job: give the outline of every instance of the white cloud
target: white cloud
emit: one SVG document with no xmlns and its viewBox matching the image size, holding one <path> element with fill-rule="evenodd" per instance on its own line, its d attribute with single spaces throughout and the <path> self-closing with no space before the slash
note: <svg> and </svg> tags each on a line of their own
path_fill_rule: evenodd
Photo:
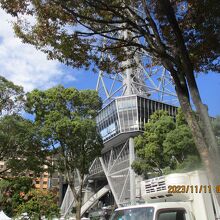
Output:
<svg viewBox="0 0 220 220">
<path fill-rule="evenodd" d="M 46 89 L 50 87 L 55 85 L 74 81 L 75 77 L 69 73 L 65 72 L 62 68 L 61 64 L 56 61 L 47 60 L 46 54 L 36 50 L 33 46 L 22 43 L 20 39 L 16 38 L 13 32 L 11 21 L 12 21 L 12 17 L 4 12 L 1 8 L 0 11 L 0 18 L 1 22 L 0 29 L 0 74 L 13 82 L 18 85 L 22 85 L 24 87 L 25 91 L 29 91 L 35 88 Z"/>
</svg>

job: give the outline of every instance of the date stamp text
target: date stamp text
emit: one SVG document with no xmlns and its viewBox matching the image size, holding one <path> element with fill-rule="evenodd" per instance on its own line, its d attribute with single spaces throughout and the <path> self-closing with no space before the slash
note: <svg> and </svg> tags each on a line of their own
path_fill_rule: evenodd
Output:
<svg viewBox="0 0 220 220">
<path fill-rule="evenodd" d="M 168 193 L 211 193 L 212 189 L 212 186 L 210 185 L 169 185 L 168 188 Z M 220 186 L 216 186 L 215 188 L 216 192 L 220 192 Z"/>
</svg>

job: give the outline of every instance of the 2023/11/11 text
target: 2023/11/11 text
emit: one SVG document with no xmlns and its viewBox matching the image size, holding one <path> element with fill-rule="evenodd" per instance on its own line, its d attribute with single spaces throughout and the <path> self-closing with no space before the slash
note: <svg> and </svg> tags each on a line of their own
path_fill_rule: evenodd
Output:
<svg viewBox="0 0 220 220">
<path fill-rule="evenodd" d="M 169 185 L 168 188 L 168 193 L 211 193 L 212 189 L 212 186 L 210 185 Z M 220 192 L 220 185 L 218 186 L 216 186 L 216 192 Z"/>
</svg>

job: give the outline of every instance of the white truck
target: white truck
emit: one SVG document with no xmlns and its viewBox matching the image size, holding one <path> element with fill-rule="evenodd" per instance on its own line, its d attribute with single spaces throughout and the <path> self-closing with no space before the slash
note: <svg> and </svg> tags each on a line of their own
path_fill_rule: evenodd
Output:
<svg viewBox="0 0 220 220">
<path fill-rule="evenodd" d="M 115 210 L 110 220 L 215 220 L 220 219 L 220 208 L 212 191 L 219 189 L 211 185 L 204 171 L 195 171 L 187 173 L 177 173 L 151 179 L 145 180 L 141 182 L 141 196 L 145 202 L 144 204 L 132 206 L 122 207 Z"/>
</svg>

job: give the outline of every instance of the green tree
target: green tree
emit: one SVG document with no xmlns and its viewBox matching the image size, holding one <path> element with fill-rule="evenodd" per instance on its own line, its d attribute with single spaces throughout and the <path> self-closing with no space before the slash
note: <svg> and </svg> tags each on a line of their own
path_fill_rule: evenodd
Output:
<svg viewBox="0 0 220 220">
<path fill-rule="evenodd" d="M 1 0 L 1 6 L 9 13 L 19 18 L 15 24 L 15 32 L 23 41 L 34 45 L 39 49 L 47 53 L 49 58 L 58 60 L 74 67 L 87 67 L 93 62 L 106 71 L 119 70 L 117 63 L 133 57 L 135 53 L 150 54 L 155 65 L 162 65 L 171 73 L 183 113 L 190 128 L 198 151 L 208 171 L 210 177 L 214 185 L 218 185 L 220 177 L 219 169 L 220 163 L 220 154 L 208 114 L 207 108 L 202 102 L 195 78 L 195 72 L 219 70 L 219 9 L 219 0 L 206 1 L 178 0 L 174 1 L 166 0 L 150 1 L 142 0 L 83 0 L 67 1 L 48 0 L 44 1 L 38 0 Z M 29 22 L 24 19 L 23 14 L 35 17 L 35 22 Z M 105 52 L 112 55 L 114 59 L 109 59 L 109 56 L 103 56 L 100 60 L 100 52 Z M 193 103 L 199 116 L 199 120 L 193 113 Z M 105 44 L 100 40 L 100 36 L 108 39 Z M 216 195 L 219 203 L 220 205 L 220 195 Z"/>
<path fill-rule="evenodd" d="M 16 213 L 18 217 L 23 213 L 27 213 L 27 216 L 31 219 L 42 219 L 43 216 L 47 218 L 47 219 L 51 219 L 54 217 L 59 217 L 59 208 L 57 204 L 57 200 L 56 196 L 53 192 L 46 190 L 39 190 L 33 189 L 23 196 L 23 201 L 16 209 Z"/>
<path fill-rule="evenodd" d="M 10 81 L 9 81 L 5 78 L 1 76 L 0 77 L 0 117 L 3 113 L 6 114 L 10 114 L 14 112 L 17 112 L 22 109 L 24 102 L 24 92 L 22 87 L 20 86 L 15 85 Z"/>
<path fill-rule="evenodd" d="M 97 132 L 96 125 L 94 118 L 101 107 L 102 104 L 97 92 L 90 90 L 85 90 L 79 91 L 73 88 L 65 88 L 61 86 L 58 86 L 44 91 L 35 90 L 28 94 L 27 95 L 27 108 L 28 112 L 33 114 L 36 116 L 35 121 L 40 128 L 42 134 L 54 149 L 57 155 L 57 169 L 62 171 L 65 174 L 67 182 L 71 187 L 75 199 L 76 209 L 76 218 L 80 220 L 80 213 L 82 202 L 82 189 L 83 191 L 85 177 L 93 160 L 101 154 L 102 142 L 101 138 Z"/>
<path fill-rule="evenodd" d="M 173 157 L 177 163 L 178 164 L 182 163 L 186 158 L 189 155 L 197 155 L 198 153 L 196 149 L 195 144 L 193 140 L 192 135 L 183 116 L 183 114 L 181 110 L 179 110 L 177 115 L 176 118 L 176 124 L 175 129 L 170 131 L 163 142 L 163 146 L 165 155 L 168 155 Z"/>
<path fill-rule="evenodd" d="M 5 180 L 1 179 L 0 182 L 0 206 L 1 210 L 4 210 L 7 214 L 7 215 L 11 216 L 11 217 L 16 215 L 16 210 L 19 205 L 22 204 L 23 200 L 23 195 L 24 195 L 29 192 L 29 191 L 32 187 L 32 181 L 30 178 L 26 177 L 15 177 L 17 178 L 13 178 Z"/>
<path fill-rule="evenodd" d="M 10 170 L 9 175 L 12 176 L 26 175 L 27 172 L 32 171 L 39 173 L 43 170 L 43 165 L 47 163 L 45 160 L 48 152 L 46 143 L 42 141 L 41 137 L 36 126 L 29 120 L 25 119 L 18 115 L 12 114 L 14 115 L 7 115 L 0 118 L 0 160 L 6 162 L 6 167 L 0 170 L 0 176 L 4 178 L 8 175 L 7 171 Z"/>
<path fill-rule="evenodd" d="M 157 111 L 150 117 L 150 121 L 145 124 L 145 130 L 143 135 L 139 135 L 135 140 L 135 149 L 138 159 L 133 166 L 136 172 L 140 174 L 142 173 L 146 174 L 149 172 L 155 172 L 161 175 L 163 173 L 162 170 L 167 164 L 166 158 L 164 156 L 163 143 L 166 138 L 167 134 L 175 128 L 175 124 L 173 120 L 166 112 L 162 111 Z"/>
<path fill-rule="evenodd" d="M 187 167 L 188 169 L 188 164 L 193 161 L 187 156 L 195 156 L 194 159 L 199 156 L 195 146 L 191 133 L 184 119 L 181 111 L 178 112 L 175 123 L 173 118 L 164 111 L 156 111 L 151 117 L 149 122 L 145 124 L 145 130 L 143 135 L 139 135 L 135 140 L 135 148 L 137 156 L 136 160 L 132 165 L 135 171 L 139 174 L 143 174 L 147 177 L 148 173 L 155 173 L 159 175 L 163 174 L 169 170 L 173 170 Z"/>
</svg>

